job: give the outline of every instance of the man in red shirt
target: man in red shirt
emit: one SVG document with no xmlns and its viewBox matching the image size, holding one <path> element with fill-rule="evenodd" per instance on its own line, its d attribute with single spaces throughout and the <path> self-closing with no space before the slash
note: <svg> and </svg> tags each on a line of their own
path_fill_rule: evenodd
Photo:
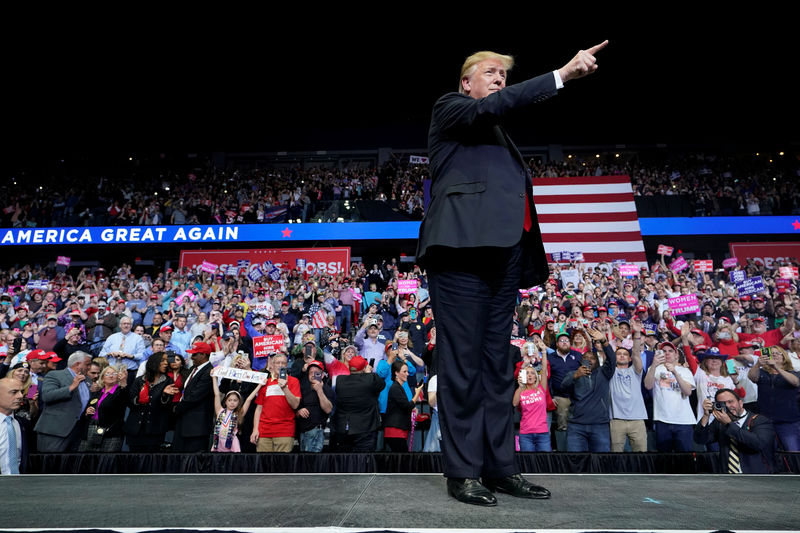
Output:
<svg viewBox="0 0 800 533">
<path fill-rule="evenodd" d="M 254 430 L 251 436 L 251 442 L 257 445 L 257 452 L 279 452 L 288 453 L 292 451 L 294 445 L 295 425 L 295 410 L 299 406 L 301 395 L 299 379 L 288 375 L 288 363 L 286 354 L 278 353 L 270 358 L 268 365 L 270 376 L 266 384 L 259 392 L 256 398 L 256 405 Z"/>
<path fill-rule="evenodd" d="M 794 310 L 790 308 L 789 313 L 790 319 L 784 321 L 783 325 L 779 328 L 767 330 L 765 319 L 761 316 L 749 320 L 751 333 L 738 333 L 740 347 L 744 342 L 756 339 L 763 341 L 763 346 L 768 347 L 779 345 L 784 336 L 788 335 L 793 330 L 794 316 Z M 739 323 L 744 330 L 747 326 L 747 319 L 743 318 Z"/>
</svg>

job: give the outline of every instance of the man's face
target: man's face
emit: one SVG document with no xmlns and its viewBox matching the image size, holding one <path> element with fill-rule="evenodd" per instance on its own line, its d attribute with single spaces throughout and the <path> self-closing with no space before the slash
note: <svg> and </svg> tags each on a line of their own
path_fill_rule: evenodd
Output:
<svg viewBox="0 0 800 533">
<path fill-rule="evenodd" d="M 767 328 L 766 327 L 766 323 L 763 321 L 759 320 L 757 321 L 753 321 L 752 324 L 752 328 L 754 333 L 758 334 L 765 333 Z"/>
<path fill-rule="evenodd" d="M 78 362 L 72 367 L 73 371 L 77 374 L 86 374 L 89 366 L 90 360 L 87 356 Z"/>
<path fill-rule="evenodd" d="M 631 361 L 631 357 L 628 351 L 621 348 L 616 351 L 616 357 L 617 363 L 625 366 L 629 365 Z"/>
<path fill-rule="evenodd" d="M 557 350 L 562 353 L 566 353 L 570 351 L 570 341 L 569 337 L 565 336 L 560 336 L 557 341 L 556 346 Z"/>
<path fill-rule="evenodd" d="M 180 316 L 175 319 L 175 324 L 179 329 L 183 329 L 186 325 L 187 321 L 186 317 L 185 317 Z"/>
<path fill-rule="evenodd" d="M 675 364 L 678 360 L 678 354 L 675 349 L 668 345 L 664 345 L 662 349 L 664 353 L 666 362 Z"/>
<path fill-rule="evenodd" d="M 88 369 L 86 373 L 87 377 L 92 381 L 96 381 L 99 377 L 101 369 L 99 365 L 95 364 L 91 364 Z"/>
<path fill-rule="evenodd" d="M 165 347 L 165 344 L 163 340 L 159 339 L 155 339 L 152 343 L 153 354 L 154 353 L 164 351 Z"/>
<path fill-rule="evenodd" d="M 630 333 L 630 327 L 629 325 L 625 323 L 621 323 L 620 325 L 619 323 L 619 329 L 620 333 L 623 337 L 627 337 Z"/>
<path fill-rule="evenodd" d="M 498 59 L 491 58 L 482 61 L 477 64 L 473 72 L 469 76 L 462 79 L 462 87 L 466 93 L 471 97 L 477 99 L 483 98 L 506 87 L 506 71 L 502 62 Z"/>
<path fill-rule="evenodd" d="M 153 317 L 153 325 L 157 326 L 163 323 L 163 316 L 160 314 L 155 314 Z"/>
<path fill-rule="evenodd" d="M 288 362 L 286 356 L 282 355 L 277 355 L 272 357 L 271 364 L 273 372 L 276 374 L 281 370 L 279 369 L 288 367 Z"/>
<path fill-rule="evenodd" d="M 18 409 L 21 405 L 23 395 L 22 393 L 23 383 L 17 380 L 7 379 L 2 379 L 0 382 L 0 412 L 6 415 L 10 415 L 14 411 Z"/>
<path fill-rule="evenodd" d="M 120 325 L 120 329 L 123 334 L 126 334 L 130 332 L 132 328 L 132 321 L 129 319 L 122 319 L 119 324 Z"/>
<path fill-rule="evenodd" d="M 729 302 L 729 308 L 731 312 L 735 313 L 739 311 L 739 303 L 736 301 L 733 301 Z"/>
<path fill-rule="evenodd" d="M 160 332 L 160 336 L 161 340 L 163 340 L 165 344 L 169 343 L 171 341 L 172 331 L 170 330 L 165 330 L 167 331 L 162 331 Z"/>
<path fill-rule="evenodd" d="M 28 361 L 30 369 L 32 373 L 38 374 L 43 371 L 47 366 L 45 361 L 38 359 L 34 359 L 29 361 Z"/>
<path fill-rule="evenodd" d="M 722 392 L 716 396 L 716 401 L 721 402 L 725 404 L 728 411 L 732 414 L 738 417 L 742 415 L 743 409 L 743 401 L 734 395 L 729 392 Z"/>
</svg>

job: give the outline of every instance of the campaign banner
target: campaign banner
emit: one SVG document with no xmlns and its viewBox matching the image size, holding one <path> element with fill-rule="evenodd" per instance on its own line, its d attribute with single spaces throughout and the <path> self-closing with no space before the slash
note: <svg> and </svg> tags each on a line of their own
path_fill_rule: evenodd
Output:
<svg viewBox="0 0 800 533">
<path fill-rule="evenodd" d="M 750 243 L 733 242 L 729 244 L 731 256 L 746 260 L 750 259 L 759 266 L 765 266 L 768 268 L 773 268 L 775 262 L 782 262 L 787 263 L 793 259 L 800 259 L 800 242 L 784 242 Z"/>
<path fill-rule="evenodd" d="M 264 276 L 264 272 L 262 271 L 260 266 L 256 265 L 255 267 L 248 272 L 248 277 L 253 283 L 257 282 Z"/>
<path fill-rule="evenodd" d="M 211 370 L 211 376 L 220 379 L 228 379 L 265 385 L 268 379 L 268 374 L 261 372 L 231 367 L 225 367 L 217 366 Z"/>
<path fill-rule="evenodd" d="M 762 277 L 758 276 L 758 277 L 749 278 L 739 282 L 735 283 L 736 288 L 739 296 L 743 296 L 756 294 L 765 291 L 765 286 Z"/>
<path fill-rule="evenodd" d="M 292 269 L 300 258 L 306 261 L 303 271 L 311 275 L 319 273 L 326 274 L 336 274 L 348 271 L 350 262 L 350 247 L 344 247 L 338 248 L 326 247 L 318 248 L 290 248 L 256 249 L 212 250 L 181 250 L 179 267 L 193 268 L 198 265 L 202 264 L 203 260 L 212 261 L 226 268 L 231 265 L 238 265 L 239 261 L 246 260 L 250 262 L 251 272 L 260 266 L 263 275 L 267 275 L 272 279 L 279 279 L 283 268 Z M 263 264 L 268 262 L 269 266 Z"/>
<path fill-rule="evenodd" d="M 660 244 L 657 251 L 658 255 L 672 255 L 674 248 L 661 244 Z"/>
<path fill-rule="evenodd" d="M 566 288 L 568 283 L 572 283 L 574 289 L 577 289 L 580 281 L 580 273 L 574 269 L 561 271 L 561 279 L 563 287 Z"/>
<path fill-rule="evenodd" d="M 284 344 L 284 339 L 282 335 L 264 335 L 259 337 L 253 338 L 253 347 L 254 357 L 260 358 L 265 357 L 271 354 L 276 353 L 282 349 Z"/>
<path fill-rule="evenodd" d="M 584 260 L 583 252 L 563 251 L 559 252 L 552 252 L 551 255 L 553 262 L 559 262 L 582 261 Z"/>
<path fill-rule="evenodd" d="M 29 281 L 26 285 L 26 289 L 41 290 L 47 290 L 50 282 L 51 281 L 44 279 L 40 280 L 33 280 Z"/>
<path fill-rule="evenodd" d="M 713 260 L 695 260 L 693 263 L 694 271 L 697 272 L 713 272 Z"/>
<path fill-rule="evenodd" d="M 196 295 L 190 290 L 186 290 L 185 292 L 180 295 L 176 298 L 175 299 L 176 305 L 180 306 L 181 305 L 183 304 L 184 300 L 188 298 L 192 302 L 196 299 Z"/>
<path fill-rule="evenodd" d="M 779 274 L 782 278 L 791 280 L 794 279 L 798 279 L 798 267 L 779 267 Z"/>
<path fill-rule="evenodd" d="M 238 267 L 236 266 L 228 266 L 226 270 L 226 275 L 229 276 L 237 276 L 238 274 Z"/>
<path fill-rule="evenodd" d="M 673 272 L 678 273 L 682 271 L 688 267 L 687 261 L 681 256 L 670 263 L 669 267 Z"/>
<path fill-rule="evenodd" d="M 635 264 L 623 264 L 619 266 L 619 272 L 621 276 L 626 277 L 635 277 L 639 275 L 639 266 Z"/>
<path fill-rule="evenodd" d="M 675 316 L 692 313 L 700 312 L 700 305 L 696 294 L 688 294 L 672 298 L 668 298 L 668 305 L 671 315 Z"/>
<path fill-rule="evenodd" d="M 791 285 L 791 279 L 786 279 L 780 278 L 775 281 L 776 287 L 778 293 L 783 294 L 788 290 Z"/>
<path fill-rule="evenodd" d="M 255 303 L 249 304 L 249 308 L 253 314 L 258 315 L 262 315 L 266 316 L 271 313 L 269 313 L 271 303 L 267 301 L 261 302 L 256 301 Z M 271 316 L 267 317 L 271 319 Z"/>
<path fill-rule="evenodd" d="M 739 271 L 731 271 L 730 274 L 730 279 L 731 283 L 735 283 L 743 281 L 746 279 L 746 271 L 742 270 L 737 270 Z"/>
<path fill-rule="evenodd" d="M 205 260 L 203 260 L 200 266 L 200 270 L 204 272 L 210 273 L 214 274 L 213 273 L 217 271 L 218 265 L 215 264 Z"/>
<path fill-rule="evenodd" d="M 733 268 L 737 266 L 738 264 L 738 259 L 735 257 L 730 257 L 732 258 L 727 258 L 723 260 L 722 264 L 723 268 Z"/>
<path fill-rule="evenodd" d="M 57 265 L 69 266 L 71 261 L 70 257 L 62 256 L 58 256 L 56 262 Z"/>
<path fill-rule="evenodd" d="M 411 280 L 398 280 L 398 294 L 412 294 L 416 293 L 418 284 L 416 278 Z"/>
<path fill-rule="evenodd" d="M 410 157 L 409 155 L 409 162 L 412 164 L 429 164 L 429 159 L 428 157 L 411 155 Z"/>
</svg>

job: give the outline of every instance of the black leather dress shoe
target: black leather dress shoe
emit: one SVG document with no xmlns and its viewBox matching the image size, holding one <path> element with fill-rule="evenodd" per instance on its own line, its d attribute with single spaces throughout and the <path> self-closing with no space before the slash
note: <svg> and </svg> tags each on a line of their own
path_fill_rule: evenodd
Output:
<svg viewBox="0 0 800 533">
<path fill-rule="evenodd" d="M 498 503 L 496 497 L 476 479 L 467 479 L 447 478 L 447 490 L 449 495 L 464 503 L 482 506 L 494 506 Z"/>
<path fill-rule="evenodd" d="M 536 499 L 548 499 L 551 495 L 550 491 L 543 487 L 535 485 L 529 482 L 520 474 L 516 474 L 503 478 L 485 478 L 482 480 L 485 487 L 492 492 L 497 492 L 509 494 L 516 497 Z"/>
</svg>

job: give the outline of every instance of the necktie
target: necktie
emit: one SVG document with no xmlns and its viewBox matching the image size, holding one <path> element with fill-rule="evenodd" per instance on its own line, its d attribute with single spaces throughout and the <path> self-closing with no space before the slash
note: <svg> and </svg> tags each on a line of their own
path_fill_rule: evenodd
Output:
<svg viewBox="0 0 800 533">
<path fill-rule="evenodd" d="M 191 372 L 187 378 L 186 382 L 184 385 L 184 390 L 188 385 L 189 381 L 192 379 L 195 374 L 197 370 L 197 367 L 194 367 Z"/>
<path fill-rule="evenodd" d="M 125 344 L 125 340 L 126 338 L 124 334 L 122 337 L 122 339 L 120 345 L 119 351 L 124 353 L 123 351 Z"/>
<path fill-rule="evenodd" d="M 737 445 L 735 440 L 731 439 L 728 460 L 728 473 L 733 474 L 741 474 L 742 472 L 739 454 Z"/>
<path fill-rule="evenodd" d="M 4 421 L 8 428 L 7 435 L 9 451 L 8 455 L 10 467 L 10 474 L 19 474 L 19 455 L 17 447 L 17 440 L 15 427 L 13 423 L 13 416 L 7 416 Z"/>
</svg>

